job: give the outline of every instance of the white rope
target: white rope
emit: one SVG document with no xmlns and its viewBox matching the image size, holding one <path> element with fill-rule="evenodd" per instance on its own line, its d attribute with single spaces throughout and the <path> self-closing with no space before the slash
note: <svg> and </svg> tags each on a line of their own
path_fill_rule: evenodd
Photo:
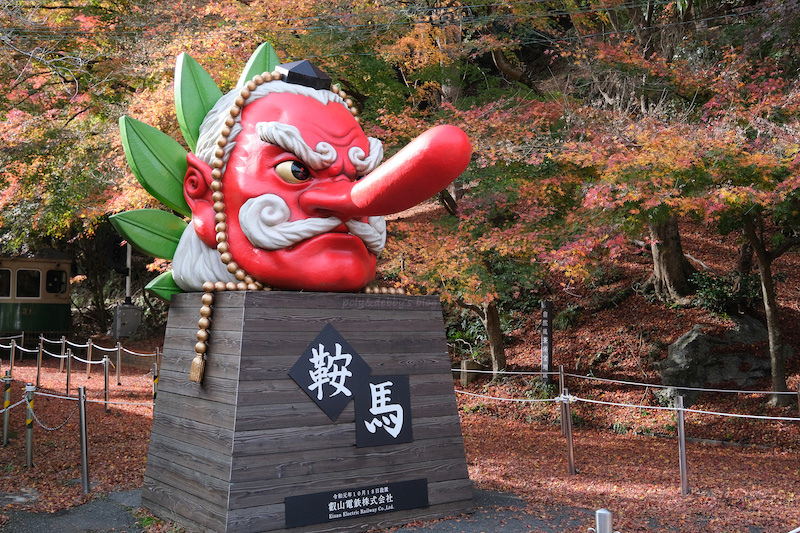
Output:
<svg viewBox="0 0 800 533">
<path fill-rule="evenodd" d="M 586 379 L 611 383 L 658 388 L 667 388 L 703 392 L 712 392 L 727 393 L 773 395 L 772 394 L 796 395 L 796 392 L 786 391 L 782 392 L 768 391 L 741 390 L 700 388 L 679 386 L 655 384 L 651 384 L 639 382 L 635 382 L 623 381 L 597 377 L 572 374 L 566 374 L 564 376 L 582 379 Z"/>
<path fill-rule="evenodd" d="M 147 402 L 141 403 L 133 402 L 107 401 L 100 399 L 87 399 L 86 402 L 97 403 L 108 404 L 121 405 L 144 406 L 149 406 L 151 407 L 155 404 L 152 402 Z"/>
<path fill-rule="evenodd" d="M 684 408 L 682 412 L 689 413 L 706 414 L 739 418 L 744 418 L 764 420 L 796 421 L 800 421 L 799 417 L 775 417 L 716 412 L 712 411 L 698 410 Z M 652 406 L 610 402 L 575 397 L 575 400 L 588 403 L 613 406 L 625 407 L 649 410 L 659 410 L 680 411 L 680 409 L 673 407 Z"/>
<path fill-rule="evenodd" d="M 0 337 L 0 340 L 7 340 L 24 339 L 24 334 L 17 334 L 19 335 L 5 336 Z"/>
<path fill-rule="evenodd" d="M 72 358 L 80 362 L 87 364 L 103 364 L 103 360 L 93 361 L 83 359 L 72 354 Z"/>
<path fill-rule="evenodd" d="M 11 405 L 7 408 L 0 410 L 0 414 L 2 414 L 24 403 L 25 403 L 26 399 L 24 397 L 23 399 L 12 405 Z"/>
<path fill-rule="evenodd" d="M 493 397 L 469 392 L 456 389 L 456 393 L 485 399 L 489 399 L 498 401 L 502 401 L 524 403 L 528 403 L 551 402 L 556 401 L 556 399 L 519 399 L 509 398 Z"/>
<path fill-rule="evenodd" d="M 50 340 L 43 336 L 40 336 L 40 340 L 46 342 L 53 344 L 62 344 L 62 340 L 61 339 L 55 340 Z"/>
<path fill-rule="evenodd" d="M 38 349 L 28 349 L 18 345 L 15 347 L 22 352 L 31 353 L 38 353 Z"/>
<path fill-rule="evenodd" d="M 35 391 L 35 394 L 38 395 L 53 398 L 65 400 L 72 400 L 77 401 L 78 399 L 77 397 L 65 396 Z"/>
<path fill-rule="evenodd" d="M 123 351 L 129 354 L 137 356 L 146 357 L 155 357 L 156 353 L 147 353 L 135 352 L 127 349 L 123 347 L 122 350 Z"/>
<path fill-rule="evenodd" d="M 89 348 L 90 344 L 89 343 L 85 344 L 77 344 L 67 340 L 66 343 L 67 345 L 78 348 Z"/>
<path fill-rule="evenodd" d="M 65 355 L 60 355 L 52 353 L 46 350 L 42 349 L 42 353 L 49 355 L 49 356 L 61 359 L 64 359 L 68 357 L 65 353 Z"/>
<path fill-rule="evenodd" d="M 93 345 L 93 349 L 95 349 L 108 352 L 116 352 L 117 350 L 117 348 L 106 348 L 101 346 L 95 345 Z"/>
<path fill-rule="evenodd" d="M 541 376 L 548 375 L 558 375 L 558 372 L 546 372 L 524 371 L 499 371 L 495 372 L 491 370 L 462 370 L 457 368 L 453 368 L 452 371 L 454 373 L 459 373 L 463 372 L 467 373 L 484 374 L 514 375 L 537 375 Z"/>
<path fill-rule="evenodd" d="M 0 344 L 0 349 L 11 349 L 12 345 L 11 344 L 7 345 Z"/>
</svg>

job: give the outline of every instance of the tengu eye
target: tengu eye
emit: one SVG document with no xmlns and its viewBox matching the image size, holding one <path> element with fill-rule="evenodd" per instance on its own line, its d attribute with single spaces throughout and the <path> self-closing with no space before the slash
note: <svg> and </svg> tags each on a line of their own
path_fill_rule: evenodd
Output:
<svg viewBox="0 0 800 533">
<path fill-rule="evenodd" d="M 275 170 L 279 177 L 288 183 L 295 184 L 307 181 L 311 178 L 311 174 L 305 165 L 297 161 L 284 161 L 276 166 Z"/>
</svg>

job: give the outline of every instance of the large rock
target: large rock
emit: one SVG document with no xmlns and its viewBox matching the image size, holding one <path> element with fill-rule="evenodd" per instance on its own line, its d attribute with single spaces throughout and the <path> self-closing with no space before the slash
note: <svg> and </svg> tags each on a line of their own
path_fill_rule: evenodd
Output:
<svg viewBox="0 0 800 533">
<path fill-rule="evenodd" d="M 720 337 L 711 336 L 703 332 L 703 326 L 696 325 L 669 347 L 667 358 L 658 364 L 662 383 L 670 387 L 657 393 L 664 403 L 674 406 L 675 398 L 678 394 L 684 395 L 684 405 L 689 406 L 698 399 L 699 391 L 686 390 L 681 387 L 698 388 L 707 388 L 716 384 L 732 382 L 743 389 L 753 388 L 758 381 L 770 375 L 770 361 L 768 357 L 759 356 L 753 345 L 766 342 L 768 338 L 767 330 L 757 319 L 746 316 L 732 318 L 737 326 Z M 787 344 L 784 348 L 786 358 L 791 355 L 792 350 Z"/>
</svg>

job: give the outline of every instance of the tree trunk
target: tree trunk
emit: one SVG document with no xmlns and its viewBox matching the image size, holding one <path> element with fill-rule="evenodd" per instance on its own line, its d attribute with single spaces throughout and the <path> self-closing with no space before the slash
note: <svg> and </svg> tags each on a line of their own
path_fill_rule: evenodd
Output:
<svg viewBox="0 0 800 533">
<path fill-rule="evenodd" d="M 756 232 L 752 220 L 748 219 L 745 222 L 745 234 L 753 248 L 758 265 L 768 333 L 771 368 L 772 392 L 788 392 L 784 358 L 784 350 L 781 330 L 779 324 L 779 316 L 774 283 L 771 272 L 771 265 L 774 259 L 773 254 L 769 253 Z M 776 406 L 785 406 L 791 403 L 789 395 L 781 394 L 774 394 L 770 403 Z"/>
<path fill-rule="evenodd" d="M 738 295 L 745 290 L 745 280 L 751 273 L 753 269 L 754 250 L 752 245 L 749 241 L 745 241 L 739 248 L 735 277 L 732 289 L 734 294 Z M 737 311 L 741 314 L 746 313 L 752 304 L 749 298 L 745 300 L 739 300 Z"/>
<path fill-rule="evenodd" d="M 495 301 L 482 304 L 482 313 L 480 316 L 487 333 L 492 363 L 493 374 L 493 378 L 498 377 L 498 373 L 506 369 L 506 358 L 504 349 L 503 336 L 500 321 L 499 313 Z"/>
<path fill-rule="evenodd" d="M 667 221 L 659 223 L 650 222 L 649 227 L 651 242 L 651 250 L 654 267 L 653 273 L 647 285 L 651 284 L 658 298 L 665 303 L 675 303 L 683 305 L 688 303 L 688 296 L 694 291 L 688 279 L 695 270 L 684 256 L 678 228 L 677 216 L 671 216 Z"/>
</svg>

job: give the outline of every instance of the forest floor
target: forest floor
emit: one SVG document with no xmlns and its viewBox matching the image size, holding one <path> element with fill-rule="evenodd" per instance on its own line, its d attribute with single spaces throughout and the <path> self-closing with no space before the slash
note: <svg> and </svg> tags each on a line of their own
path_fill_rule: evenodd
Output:
<svg viewBox="0 0 800 533">
<path fill-rule="evenodd" d="M 690 412 L 686 414 L 689 495 L 681 497 L 676 416 L 672 410 L 661 410 L 653 388 L 594 380 L 584 376 L 648 384 L 660 383 L 654 363 L 666 356 L 667 346 L 698 323 L 714 333 L 730 327 L 729 321 L 696 308 L 668 308 L 630 289 L 631 285 L 647 276 L 649 257 L 631 249 L 604 282 L 591 287 L 559 286 L 554 298 L 558 309 L 575 308 L 570 328 L 555 332 L 554 362 L 564 366 L 571 395 L 603 403 L 573 402 L 575 476 L 569 473 L 566 441 L 561 432 L 557 404 L 551 401 L 554 392 L 531 375 L 513 375 L 494 381 L 487 375 L 464 387 L 455 379 L 456 389 L 476 395 L 457 394 L 470 476 L 478 489 L 513 493 L 526 502 L 523 511 L 543 521 L 573 513 L 576 526 L 563 531 L 584 533 L 594 523 L 584 510 L 604 508 L 613 511 L 615 531 L 726 532 L 734 531 L 786 533 L 800 525 L 800 422 L 736 418 Z M 25 468 L 25 408 L 20 405 L 10 410 L 10 444 L 0 449 L 0 504 L 5 508 L 48 513 L 81 505 L 100 494 L 141 488 L 152 417 L 152 372 L 127 366 L 122 371 L 122 385 L 111 384 L 109 412 L 104 409 L 102 371 L 94 371 L 89 379 L 82 364 L 72 375 L 71 387 L 87 386 L 92 494 L 82 496 L 76 402 L 40 395 L 35 398 L 39 422 L 52 430 L 36 425 L 34 468 Z M 800 350 L 800 256 L 793 254 L 780 259 L 775 269 L 786 277 L 778 286 L 785 342 Z M 781 408 L 768 407 L 768 395 L 704 393 L 692 410 L 798 418 L 798 405 Z M 717 272 L 728 271 L 735 260 L 736 243 L 688 226 L 683 228 L 685 252 Z M 534 316 L 520 318 L 508 346 L 508 370 L 520 372 L 539 370 L 539 318 Z M 35 362 L 27 359 L 13 368 L 12 405 L 21 398 L 25 382 L 35 382 Z M 40 387 L 61 396 L 65 391 L 64 374 L 58 372 L 58 361 L 48 361 Z M 800 384 L 800 355 L 787 360 L 788 385 L 795 392 Z M 159 339 L 130 348 L 147 352 Z M 753 346 L 755 357 L 766 357 L 766 346 Z M 540 402 L 511 402 L 492 399 L 549 400 Z M 164 524 L 148 526 L 151 532 L 166 531 Z M 768 378 L 754 389 L 770 390 Z M 142 512 L 143 524 L 153 520 Z"/>
</svg>

